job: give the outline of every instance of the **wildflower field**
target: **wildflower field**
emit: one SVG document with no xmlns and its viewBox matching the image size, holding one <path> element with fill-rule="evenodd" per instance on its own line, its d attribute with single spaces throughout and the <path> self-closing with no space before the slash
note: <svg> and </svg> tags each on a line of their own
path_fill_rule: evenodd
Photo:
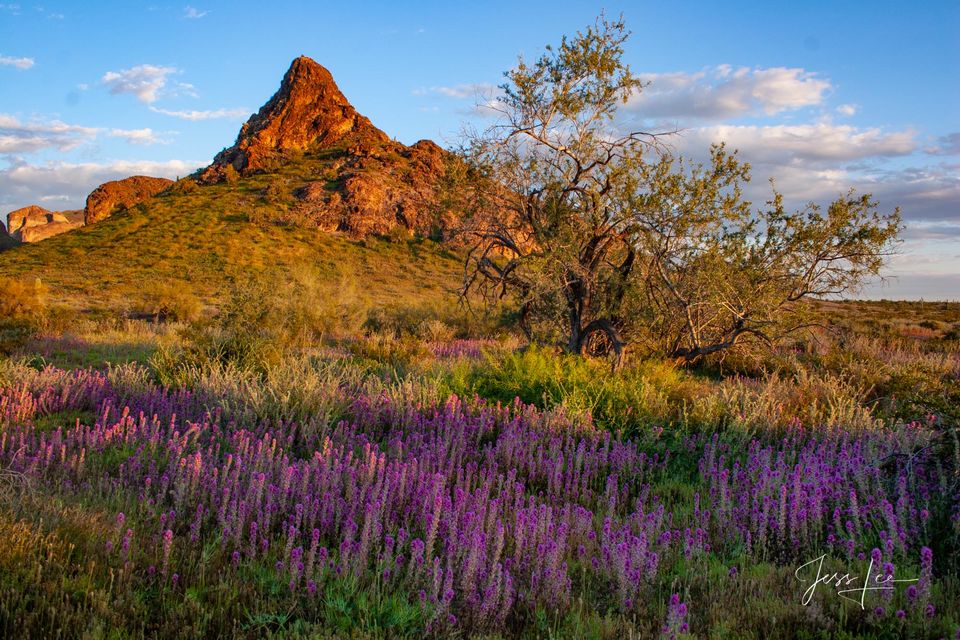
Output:
<svg viewBox="0 0 960 640">
<path fill-rule="evenodd" d="M 615 375 L 601 362 L 582 361 L 541 349 L 522 349 L 515 338 L 443 337 L 435 324 L 416 336 L 373 334 L 285 354 L 278 362 L 258 368 L 231 359 L 205 359 L 173 329 L 148 323 L 119 326 L 140 362 L 70 365 L 80 352 L 97 348 L 91 335 L 41 334 L 0 364 L 0 635 L 4 637 L 391 637 L 718 638 L 955 637 L 960 619 L 960 503 L 958 499 L 956 425 L 960 354 L 955 337 L 919 338 L 887 321 L 879 333 L 849 321 L 842 329 L 845 348 L 813 343 L 769 356 L 763 376 L 740 362 L 736 372 L 683 370 L 658 361 L 636 361 Z"/>
</svg>

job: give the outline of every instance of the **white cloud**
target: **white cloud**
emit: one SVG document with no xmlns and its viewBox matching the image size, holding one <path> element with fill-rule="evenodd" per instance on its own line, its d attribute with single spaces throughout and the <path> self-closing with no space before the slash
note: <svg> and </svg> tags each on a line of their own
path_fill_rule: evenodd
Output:
<svg viewBox="0 0 960 640">
<path fill-rule="evenodd" d="M 844 116 L 854 116 L 859 110 L 859 106 L 854 104 L 842 104 L 836 108 L 836 112 Z"/>
<path fill-rule="evenodd" d="M 247 109 L 243 108 L 236 108 L 228 109 L 224 108 L 215 110 L 170 110 L 150 106 L 152 112 L 191 121 L 198 121 L 214 119 L 241 119 L 249 116 L 251 112 Z"/>
<path fill-rule="evenodd" d="M 111 137 L 123 139 L 132 144 L 144 145 L 165 144 L 169 144 L 168 140 L 159 137 L 158 133 L 149 128 L 127 130 L 121 129 L 111 129 L 108 134 Z"/>
<path fill-rule="evenodd" d="M 184 9 L 184 17 L 188 19 L 198 19 L 202 18 L 211 12 L 208 10 L 200 10 L 191 6 L 186 6 Z"/>
<path fill-rule="evenodd" d="M 713 125 L 685 131 L 679 138 L 668 141 L 694 153 L 697 149 L 706 150 L 711 143 L 726 142 L 730 149 L 739 149 L 744 159 L 750 162 L 765 162 L 789 165 L 801 162 L 816 163 L 853 160 L 867 158 L 901 156 L 909 154 L 916 150 L 916 133 L 911 130 L 887 132 L 879 128 L 859 128 L 849 125 L 834 125 L 824 122 L 795 125 Z"/>
<path fill-rule="evenodd" d="M 105 129 L 68 124 L 57 120 L 35 120 L 24 122 L 14 116 L 0 113 L 0 154 L 26 154 L 48 149 L 56 149 L 62 152 L 69 151 L 85 143 L 93 142 L 97 136 L 102 133 L 109 137 L 123 139 L 132 144 L 145 145 L 164 144 L 170 141 L 161 136 L 175 132 L 157 132 L 150 128 L 130 129 Z"/>
<path fill-rule="evenodd" d="M 172 178 L 188 175 L 206 163 L 197 161 L 170 160 L 166 161 L 115 161 L 103 163 L 78 163 L 56 162 L 34 165 L 23 162 L 15 162 L 0 171 L 0 209 L 3 213 L 20 207 L 39 202 L 57 201 L 61 207 L 68 209 L 83 207 L 87 195 L 102 183 L 135 175 L 145 175 Z"/>
<path fill-rule="evenodd" d="M 926 235 L 938 227 L 941 233 L 947 232 L 943 225 L 960 224 L 960 179 L 955 171 L 936 166 L 880 171 L 861 171 L 845 169 L 841 167 L 822 170 L 811 169 L 802 165 L 793 167 L 785 166 L 762 165 L 754 168 L 754 175 L 758 179 L 751 188 L 768 194 L 769 190 L 763 182 L 768 177 L 776 178 L 777 187 L 796 204 L 806 200 L 826 203 L 852 187 L 861 193 L 871 193 L 884 212 L 899 206 L 908 229 L 915 225 L 936 225 L 924 227 Z M 762 201 L 754 193 L 750 193 L 756 201 Z"/>
<path fill-rule="evenodd" d="M 199 94 L 197 93 L 194 85 L 187 83 L 177 82 L 174 89 L 167 92 L 167 95 L 175 96 L 178 95 L 183 94 L 193 98 L 198 98 Z"/>
<path fill-rule="evenodd" d="M 769 178 L 775 179 L 777 189 L 783 193 L 789 207 L 798 207 L 809 201 L 825 204 L 854 187 L 859 193 L 871 193 L 885 212 L 899 205 L 907 224 L 949 221 L 960 224 L 960 165 L 948 163 L 934 164 L 919 162 L 909 164 L 919 149 L 913 131 L 886 132 L 871 128 L 865 129 L 820 123 L 804 125 L 745 126 L 721 125 L 689 130 L 666 140 L 676 153 L 695 160 L 707 161 L 710 143 L 726 141 L 729 150 L 737 149 L 739 159 L 751 164 L 753 180 L 745 189 L 745 197 L 760 205 L 770 197 Z"/>
<path fill-rule="evenodd" d="M 493 118 L 499 117 L 502 113 L 502 89 L 495 85 L 487 83 L 467 83 L 450 86 L 435 86 L 413 90 L 413 96 L 426 96 L 431 95 L 458 100 L 470 100 L 474 103 L 468 108 L 457 110 L 461 114 L 470 117 Z M 421 111 L 430 112 L 440 111 L 439 107 L 435 105 L 419 107 Z"/>
<path fill-rule="evenodd" d="M 831 86 L 829 81 L 801 68 L 733 68 L 728 65 L 721 65 L 694 73 L 677 72 L 658 74 L 639 74 L 642 79 L 650 84 L 640 91 L 633 93 L 625 109 L 642 118 L 693 119 L 711 121 L 762 114 L 769 116 L 783 112 L 822 104 Z"/>
<path fill-rule="evenodd" d="M 179 72 L 177 68 L 145 64 L 119 71 L 108 71 L 101 79 L 101 83 L 109 87 L 110 93 L 115 95 L 127 93 L 135 96 L 141 102 L 151 104 L 159 98 L 161 92 L 166 85 L 168 76 Z"/>
<path fill-rule="evenodd" d="M 29 153 L 50 148 L 55 148 L 61 151 L 67 151 L 93 139 L 98 132 L 97 128 L 66 124 L 58 120 L 23 122 L 12 115 L 0 114 L 0 153 Z"/>
<path fill-rule="evenodd" d="M 954 222 L 946 221 L 925 222 L 921 220 L 908 225 L 903 235 L 906 240 L 951 240 L 960 241 L 960 219 Z"/>
<path fill-rule="evenodd" d="M 15 57 L 0 55 L 0 66 L 12 66 L 22 70 L 29 69 L 35 65 L 35 61 L 33 58 L 25 57 Z"/>
<path fill-rule="evenodd" d="M 413 94 L 419 96 L 428 95 L 432 94 L 455 99 L 480 98 L 485 98 L 496 94 L 500 90 L 496 86 L 485 83 L 469 83 L 450 86 L 435 86 L 427 88 L 414 89 Z"/>
</svg>

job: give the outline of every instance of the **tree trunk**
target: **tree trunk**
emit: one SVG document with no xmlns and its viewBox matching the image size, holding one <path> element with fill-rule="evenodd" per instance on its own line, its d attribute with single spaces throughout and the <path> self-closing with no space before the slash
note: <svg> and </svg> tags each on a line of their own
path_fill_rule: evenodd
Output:
<svg viewBox="0 0 960 640">
<path fill-rule="evenodd" d="M 610 359 L 613 370 L 616 371 L 623 367 L 623 356 L 626 344 L 615 325 L 609 319 L 598 319 L 590 322 L 580 333 L 580 343 L 577 348 L 577 353 L 581 354 L 586 347 L 588 354 L 597 357 L 605 357 Z"/>
</svg>

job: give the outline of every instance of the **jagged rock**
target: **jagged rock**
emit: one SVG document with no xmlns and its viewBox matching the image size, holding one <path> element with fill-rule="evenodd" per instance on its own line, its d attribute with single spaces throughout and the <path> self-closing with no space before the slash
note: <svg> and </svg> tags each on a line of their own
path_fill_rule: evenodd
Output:
<svg viewBox="0 0 960 640">
<path fill-rule="evenodd" d="M 301 57 L 293 61 L 277 93 L 242 128 L 234 146 L 218 154 L 211 166 L 199 173 L 200 182 L 220 182 L 234 170 L 242 175 L 272 168 L 288 152 L 323 153 L 329 160 L 326 180 L 310 183 L 294 192 L 296 200 L 290 212 L 281 216 L 282 221 L 315 226 L 323 231 L 340 231 L 355 237 L 387 233 L 399 226 L 418 233 L 430 233 L 435 225 L 436 189 L 450 155 L 433 142 L 425 139 L 409 147 L 391 139 L 355 110 L 340 91 L 328 70 L 309 58 Z"/>
<path fill-rule="evenodd" d="M 87 197 L 85 211 L 85 223 L 89 225 L 110 217 L 113 213 L 135 205 L 157 194 L 171 186 L 174 182 L 168 179 L 144 176 L 133 176 L 121 180 L 113 181 L 102 184 Z"/>
<path fill-rule="evenodd" d="M 234 145 L 217 155 L 213 163 L 201 176 L 204 181 L 217 181 L 225 167 L 230 166 L 243 174 L 263 168 L 279 153 L 285 151 L 302 151 L 313 145 L 329 148 L 349 135 L 375 142 L 385 142 L 390 139 L 365 117 L 359 114 L 340 91 L 329 71 L 308 57 L 302 56 L 294 60 L 284 77 L 279 90 L 263 107 L 244 124 Z"/>
<path fill-rule="evenodd" d="M 36 242 L 77 228 L 84 225 L 82 212 L 73 211 L 59 212 L 52 212 L 36 205 L 32 205 L 10 212 L 7 217 L 7 226 L 11 237 L 20 242 Z"/>
</svg>

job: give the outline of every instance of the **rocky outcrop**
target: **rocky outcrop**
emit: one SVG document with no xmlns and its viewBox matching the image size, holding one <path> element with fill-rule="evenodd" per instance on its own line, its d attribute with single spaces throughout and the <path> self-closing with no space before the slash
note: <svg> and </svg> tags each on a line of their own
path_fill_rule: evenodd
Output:
<svg viewBox="0 0 960 640">
<path fill-rule="evenodd" d="M 174 182 L 166 179 L 141 176 L 136 176 L 129 178 L 102 184 L 88 196 L 85 210 L 51 211 L 36 205 L 31 205 L 8 213 L 6 234 L 0 234 L 18 242 L 29 243 L 37 242 L 105 219 L 117 211 L 135 205 L 169 187 Z M 0 231 L 4 226 L 0 224 Z"/>
<path fill-rule="evenodd" d="M 52 212 L 35 205 L 31 205 L 11 212 L 7 216 L 8 233 L 11 237 L 20 242 L 36 242 L 77 228 L 84 225 L 83 211 Z"/>
<path fill-rule="evenodd" d="M 217 155 L 213 163 L 202 175 L 204 181 L 216 181 L 228 165 L 240 173 L 249 173 L 267 166 L 272 158 L 285 151 L 302 151 L 312 146 L 330 147 L 349 136 L 366 140 L 370 143 L 386 142 L 389 138 L 366 118 L 358 113 L 339 89 L 328 70 L 308 57 L 302 56 L 293 61 L 275 95 L 254 115 L 242 127 L 235 144 Z"/>
<path fill-rule="evenodd" d="M 102 184 L 87 197 L 85 211 L 85 223 L 89 225 L 110 217 L 113 213 L 133 206 L 163 191 L 175 183 L 170 179 L 142 176 L 133 176 L 121 180 L 113 181 Z"/>
<path fill-rule="evenodd" d="M 323 230 L 344 232 L 355 237 L 387 233 L 399 227 L 420 234 L 431 233 L 436 226 L 437 186 L 450 155 L 428 139 L 409 146 L 392 140 L 355 109 L 338 88 L 329 71 L 308 57 L 300 57 L 293 61 L 277 92 L 242 128 L 235 144 L 217 155 L 212 165 L 198 174 L 200 182 L 219 182 L 236 172 L 242 175 L 269 170 L 291 152 L 314 153 L 330 160 L 323 181 L 310 182 L 294 192 L 296 200 L 286 221 L 315 226 Z"/>
<path fill-rule="evenodd" d="M 325 231 L 340 231 L 354 237 L 362 237 L 372 234 L 386 234 L 398 228 L 426 236 L 442 225 L 437 219 L 437 183 L 444 173 L 446 152 L 430 141 L 421 141 L 409 147 L 393 142 L 384 143 L 375 147 L 355 147 L 338 163 L 336 180 L 309 183 L 295 192 L 294 219 L 308 222 Z"/>
</svg>

